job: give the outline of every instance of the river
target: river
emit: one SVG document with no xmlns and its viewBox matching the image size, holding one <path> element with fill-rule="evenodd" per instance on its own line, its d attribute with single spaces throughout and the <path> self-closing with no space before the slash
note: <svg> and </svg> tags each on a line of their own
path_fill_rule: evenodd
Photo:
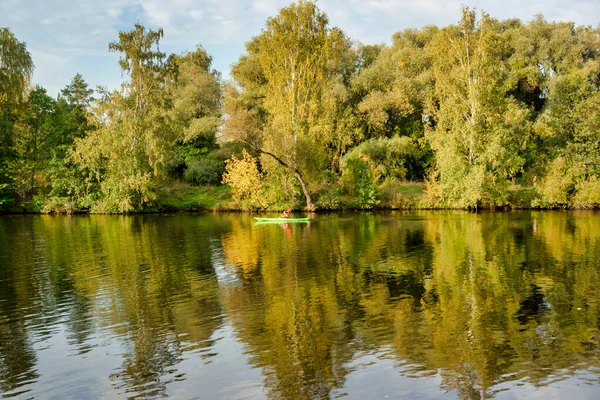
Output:
<svg viewBox="0 0 600 400">
<path fill-rule="evenodd" d="M 0 398 L 72 399 L 127 398 L 219 399 L 318 399 L 329 398 L 368 399 L 600 398 L 600 213 L 589 211 L 519 212 L 494 213 L 428 212 L 345 213 L 318 215 L 308 224 L 256 225 L 250 214 L 84 216 L 0 215 Z"/>
</svg>

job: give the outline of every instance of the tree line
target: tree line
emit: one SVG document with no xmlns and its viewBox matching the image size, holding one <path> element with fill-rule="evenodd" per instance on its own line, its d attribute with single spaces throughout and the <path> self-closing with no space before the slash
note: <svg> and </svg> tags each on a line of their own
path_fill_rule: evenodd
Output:
<svg viewBox="0 0 600 400">
<path fill-rule="evenodd" d="M 138 24 L 109 44 L 109 51 L 118 52 L 124 79 L 119 90 L 91 89 L 79 73 L 55 99 L 39 86 L 30 86 L 33 63 L 25 45 L 6 28 L 0 30 L 0 208 L 48 211 L 136 212 L 156 210 L 165 189 L 175 184 L 230 186 L 233 207 L 240 209 L 275 209 L 289 206 L 309 209 L 367 208 L 402 205 L 402 183 L 421 182 L 421 207 L 466 208 L 514 206 L 539 207 L 597 207 L 600 203 L 600 28 L 545 20 L 541 15 L 526 23 L 516 19 L 500 21 L 483 12 L 464 7 L 459 23 L 441 28 L 433 25 L 396 32 L 390 45 L 363 45 L 329 24 L 328 18 L 314 2 L 299 0 L 267 20 L 264 29 L 246 44 L 246 51 L 231 68 L 231 80 L 225 82 L 211 66 L 212 58 L 201 46 L 185 54 L 167 54 L 159 50 L 163 29 L 152 30 Z"/>
</svg>

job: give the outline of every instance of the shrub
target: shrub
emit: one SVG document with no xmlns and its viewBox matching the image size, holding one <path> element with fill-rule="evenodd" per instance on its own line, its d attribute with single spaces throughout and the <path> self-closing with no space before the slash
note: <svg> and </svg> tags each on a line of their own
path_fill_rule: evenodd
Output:
<svg viewBox="0 0 600 400">
<path fill-rule="evenodd" d="M 421 151 L 417 147 L 413 139 L 406 137 L 395 136 L 391 138 L 379 138 L 367 140 L 349 151 L 341 160 L 341 168 L 345 169 L 349 160 L 359 158 L 368 163 L 378 176 L 381 181 L 387 178 L 391 178 L 399 180 L 422 178 L 422 171 L 417 170 L 414 166 L 416 160 L 422 157 Z"/>
<path fill-rule="evenodd" d="M 534 205 L 551 206 L 567 206 L 570 195 L 574 193 L 575 189 L 575 181 L 572 170 L 567 164 L 564 158 L 558 156 L 552 163 L 548 172 L 540 185 L 539 190 L 542 196 L 541 202 L 535 202 Z"/>
<path fill-rule="evenodd" d="M 379 177 L 367 161 L 359 158 L 350 158 L 345 161 L 343 172 L 343 178 L 344 186 L 353 197 L 355 206 L 364 209 L 370 209 L 379 204 L 379 198 L 380 192 L 377 186 Z"/>
<path fill-rule="evenodd" d="M 184 180 L 193 184 L 206 185 L 217 185 L 221 183 L 222 176 L 225 172 L 225 161 L 234 156 L 239 159 L 243 158 L 243 152 L 247 146 L 238 142 L 229 142 L 217 149 L 205 154 L 201 154 L 188 157 L 186 163 L 183 175 Z"/>
<path fill-rule="evenodd" d="M 242 205 L 249 206 L 250 208 L 263 207 L 260 202 L 260 196 L 263 184 L 263 178 L 261 173 L 259 172 L 257 160 L 244 149 L 242 158 L 238 159 L 235 155 L 230 159 L 226 161 L 226 170 L 222 182 L 229 185 L 232 189 L 233 199 Z"/>
<path fill-rule="evenodd" d="M 225 161 L 217 159 L 213 157 L 204 157 L 192 160 L 187 164 L 187 168 L 184 173 L 184 180 L 191 183 L 208 185 L 209 184 L 216 184 L 220 183 L 222 176 L 225 171 Z"/>
<path fill-rule="evenodd" d="M 576 194 L 573 201 L 575 207 L 580 208 L 595 208 L 600 207 L 600 181 L 597 177 L 593 176 L 586 180 L 581 182 L 576 185 Z"/>
</svg>

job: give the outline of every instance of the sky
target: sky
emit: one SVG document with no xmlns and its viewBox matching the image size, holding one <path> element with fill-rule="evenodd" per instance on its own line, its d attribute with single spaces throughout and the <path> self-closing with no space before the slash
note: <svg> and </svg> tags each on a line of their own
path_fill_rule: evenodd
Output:
<svg viewBox="0 0 600 400">
<path fill-rule="evenodd" d="M 78 71 L 91 86 L 104 85 L 111 89 L 118 88 L 122 77 L 117 63 L 118 54 L 108 52 L 108 43 L 116 40 L 119 30 L 130 30 L 138 21 L 151 29 L 164 28 L 164 37 L 161 43 L 161 50 L 167 53 L 180 53 L 193 49 L 200 43 L 213 57 L 213 67 L 222 73 L 224 79 L 228 79 L 230 67 L 244 51 L 246 42 L 261 31 L 267 18 L 277 14 L 279 9 L 289 4 L 288 0 L 55 0 L 0 0 L 0 27 L 8 27 L 20 41 L 25 41 L 35 64 L 33 82 L 46 88 L 49 94 L 56 95 Z M 547 20 L 573 21 L 578 24 L 598 26 L 600 22 L 600 0 L 333 0 L 318 0 L 317 5 L 328 14 L 331 25 L 341 28 L 353 39 L 366 44 L 389 43 L 394 32 L 408 28 L 419 28 L 429 24 L 444 26 L 458 22 L 462 4 L 485 11 L 497 19 L 518 18 L 528 22 L 541 12 Z"/>
</svg>

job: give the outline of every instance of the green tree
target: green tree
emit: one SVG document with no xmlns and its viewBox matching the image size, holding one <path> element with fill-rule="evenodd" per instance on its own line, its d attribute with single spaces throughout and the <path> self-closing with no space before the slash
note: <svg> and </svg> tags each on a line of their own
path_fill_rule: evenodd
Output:
<svg viewBox="0 0 600 400">
<path fill-rule="evenodd" d="M 67 212 L 89 208 L 93 191 L 97 190 L 88 173 L 81 164 L 75 162 L 71 154 L 76 140 L 85 138 L 89 132 L 95 129 L 91 112 L 91 106 L 94 100 L 92 96 L 94 92 L 88 85 L 80 74 L 76 74 L 70 83 L 62 91 L 56 102 L 54 111 L 53 134 L 51 152 L 51 158 L 47 166 L 47 177 L 51 187 L 42 211 Z"/>
<path fill-rule="evenodd" d="M 19 42 L 8 28 L 0 28 L 0 105 L 4 107 L 13 104 L 18 104 L 23 98 L 30 82 L 34 67 L 30 54 L 27 50 L 24 42 Z"/>
<path fill-rule="evenodd" d="M 13 126 L 17 116 L 16 109 L 21 103 L 28 87 L 34 67 L 30 54 L 27 50 L 25 43 L 19 41 L 8 28 L 0 28 L 0 210 L 10 202 L 10 187 L 12 182 L 8 168 L 8 164 L 13 158 Z"/>
<path fill-rule="evenodd" d="M 425 133 L 435 152 L 436 173 L 438 177 L 443 204 L 461 207 L 476 207 L 480 205 L 500 205 L 506 202 L 508 177 L 513 177 L 521 171 L 524 161 L 520 151 L 526 146 L 529 136 L 528 110 L 520 103 L 506 96 L 506 72 L 504 64 L 500 61 L 500 38 L 497 21 L 483 13 L 478 21 L 475 11 L 464 7 L 462 18 L 458 25 L 445 28 L 437 35 L 433 46 L 435 83 L 433 120 Z"/>
<path fill-rule="evenodd" d="M 55 100 L 49 96 L 44 88 L 38 86 L 29 93 L 23 112 L 20 116 L 19 122 L 15 129 L 13 146 L 15 157 L 9 164 L 15 192 L 20 198 L 24 206 L 28 203 L 39 188 L 45 185 L 44 178 L 40 173 L 48 161 L 52 144 L 52 137 L 54 133 L 54 120 L 53 115 L 56 104 Z"/>
<path fill-rule="evenodd" d="M 581 27 L 576 29 L 572 24 L 566 27 L 560 25 L 553 31 L 553 36 L 558 36 L 564 49 L 562 54 L 556 57 L 556 65 L 553 73 L 547 84 L 547 99 L 534 128 L 540 140 L 540 151 L 538 163 L 541 167 L 536 172 L 543 177 L 539 188 L 542 195 L 542 205 L 559 206 L 574 205 L 573 200 L 580 206 L 599 206 L 600 196 L 592 196 L 597 181 L 600 176 L 600 58 L 598 33 L 600 29 Z"/>
<path fill-rule="evenodd" d="M 80 73 L 76 73 L 76 74 L 71 81 L 65 88 L 61 90 L 61 94 L 65 97 L 69 104 L 77 106 L 84 107 L 89 106 L 94 99 L 92 96 L 94 92 L 94 90 L 90 88 L 83 78 L 83 77 Z"/>
<path fill-rule="evenodd" d="M 248 114 L 242 113 L 231 115 L 225 126 L 226 134 L 235 139 L 244 140 L 262 153 L 272 159 L 295 177 L 302 188 L 308 210 L 315 209 L 307 176 L 311 172 L 317 172 L 326 161 L 319 143 L 320 133 L 310 129 L 318 119 L 323 108 L 322 97 L 325 85 L 336 70 L 330 66 L 342 60 L 343 51 L 348 45 L 347 39 L 339 29 L 328 27 L 328 18 L 311 2 L 302 0 L 280 10 L 278 16 L 267 19 L 265 30 L 246 45 L 248 55 L 242 56 L 231 72 L 245 96 L 259 100 L 260 108 L 255 114 L 264 113 L 264 125 L 254 131 L 257 136 L 247 137 L 247 131 L 239 131 L 234 128 L 240 124 L 233 117 L 247 118 Z M 233 91 L 233 97 L 225 101 L 235 101 L 239 96 Z"/>
<path fill-rule="evenodd" d="M 428 142 L 424 138 L 425 122 L 431 115 L 431 99 L 435 84 L 433 65 L 432 42 L 439 32 L 439 28 L 430 25 L 420 30 L 409 29 L 393 34 L 392 45 L 383 48 L 376 60 L 358 73 L 352 82 L 353 90 L 359 98 L 358 110 L 366 126 L 365 138 L 390 137 L 395 135 L 408 137 L 420 155 L 409 164 L 408 178 L 418 180 L 422 180 L 426 174 L 431 158 L 431 150 Z"/>
<path fill-rule="evenodd" d="M 168 57 L 157 48 L 164 31 L 147 30 L 137 23 L 133 30 L 119 32 L 119 41 L 109 44 L 109 50 L 123 53 L 118 63 L 128 78 L 122 85 L 121 90 L 105 95 L 105 99 L 99 101 L 94 110 L 98 125 L 98 129 L 90 133 L 88 137 L 77 140 L 74 155 L 75 160 L 90 171 L 100 183 L 101 199 L 95 206 L 95 210 L 107 212 L 127 212 L 139 210 L 154 200 L 156 187 L 165 178 L 166 164 L 176 138 L 176 133 L 166 112 L 172 106 L 166 87 L 174 71 L 173 56 Z"/>
<path fill-rule="evenodd" d="M 173 104 L 170 114 L 178 133 L 178 140 L 174 150 L 173 156 L 168 165 L 171 175 L 180 178 L 193 175 L 199 183 L 219 183 L 221 175 L 224 169 L 224 160 L 213 159 L 207 155 L 218 148 L 216 137 L 221 121 L 221 86 L 219 73 L 211 68 L 212 59 L 202 47 L 198 46 L 197 50 L 174 57 L 174 63 L 177 68 L 176 78 L 169 89 Z M 221 173 L 198 174 L 201 169 L 208 171 L 217 170 Z"/>
</svg>

